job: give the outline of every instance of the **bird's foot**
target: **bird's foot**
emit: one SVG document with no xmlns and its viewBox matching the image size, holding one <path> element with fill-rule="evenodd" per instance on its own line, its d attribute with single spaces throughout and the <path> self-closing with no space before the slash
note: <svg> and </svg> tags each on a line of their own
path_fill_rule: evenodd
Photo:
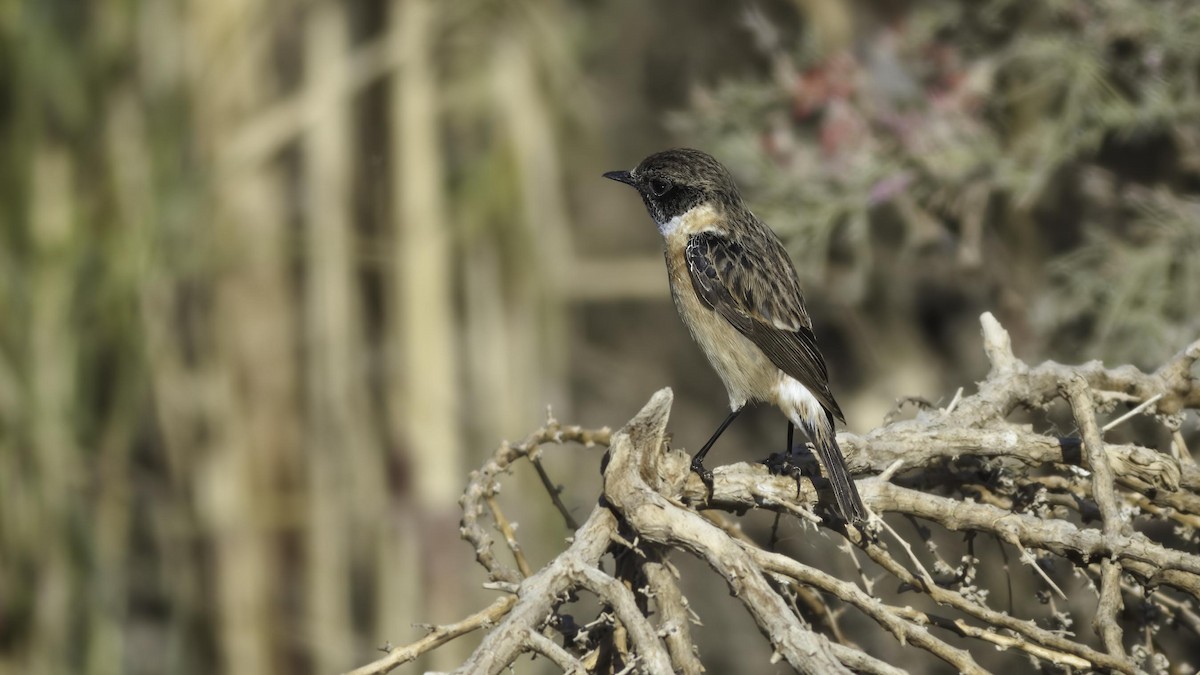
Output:
<svg viewBox="0 0 1200 675">
<path fill-rule="evenodd" d="M 802 467 L 798 464 L 792 462 L 791 456 L 785 453 L 773 453 L 759 463 L 764 464 L 772 475 L 786 475 L 798 478 L 803 474 Z"/>
<path fill-rule="evenodd" d="M 793 462 L 793 457 L 786 453 L 773 453 L 768 457 L 760 462 L 766 466 L 772 475 L 788 476 L 796 480 L 797 496 L 801 495 L 802 489 L 801 478 L 805 476 L 806 472 L 803 466 Z"/>
</svg>

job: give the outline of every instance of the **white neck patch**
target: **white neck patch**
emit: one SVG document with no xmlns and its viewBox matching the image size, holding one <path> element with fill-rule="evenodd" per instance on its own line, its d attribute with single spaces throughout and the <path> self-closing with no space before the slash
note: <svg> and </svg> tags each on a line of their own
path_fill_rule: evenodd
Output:
<svg viewBox="0 0 1200 675">
<path fill-rule="evenodd" d="M 703 203 L 692 208 L 680 215 L 673 217 L 669 221 L 656 223 L 663 237 L 668 237 L 675 233 L 690 234 L 717 229 L 716 222 L 718 215 L 717 210 L 709 203 Z"/>
<path fill-rule="evenodd" d="M 677 230 L 683 223 L 686 214 L 676 216 L 664 223 L 657 223 L 658 228 L 663 236 L 669 236 Z"/>
</svg>

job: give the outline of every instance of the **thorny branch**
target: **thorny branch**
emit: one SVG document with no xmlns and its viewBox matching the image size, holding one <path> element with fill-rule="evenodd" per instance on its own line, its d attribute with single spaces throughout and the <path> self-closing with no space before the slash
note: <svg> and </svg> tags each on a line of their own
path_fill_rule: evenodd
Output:
<svg viewBox="0 0 1200 675">
<path fill-rule="evenodd" d="M 1174 665 L 1157 648 L 1154 633 L 1167 624 L 1200 638 L 1200 532 L 1200 474 L 1179 432 L 1186 411 L 1200 409 L 1199 339 L 1153 373 L 1099 364 L 1027 366 L 1013 355 L 1008 335 L 989 313 L 982 316 L 984 346 L 992 370 L 974 395 L 957 394 L 945 410 L 928 407 L 911 420 L 891 420 L 866 435 L 839 435 L 865 502 L 875 514 L 911 519 L 918 537 L 897 543 L 898 530 L 878 519 L 862 532 L 829 517 L 811 480 L 770 475 L 761 465 L 738 464 L 716 468 L 711 492 L 688 469 L 688 456 L 665 443 L 672 393 L 664 388 L 619 432 L 564 426 L 553 420 L 520 443 L 502 445 L 471 478 L 462 498 L 462 533 L 490 578 L 487 587 L 505 593 L 490 606 L 456 624 L 434 628 L 425 637 L 352 672 L 356 675 L 382 674 L 474 629 L 488 631 L 459 673 L 501 673 L 525 653 L 541 656 L 564 672 L 700 673 L 704 670 L 691 626 L 699 620 L 670 557 L 689 554 L 705 562 L 739 601 L 776 655 L 798 672 L 905 673 L 875 639 L 845 629 L 848 613 L 857 613 L 906 648 L 928 654 L 961 672 L 983 673 L 1012 664 L 995 650 L 1018 654 L 1051 671 L 1169 672 Z M 568 526 L 576 525 L 539 459 L 545 445 L 566 443 L 607 446 L 602 497 L 564 551 L 539 570 L 532 570 L 496 497 L 501 480 L 519 460 L 529 460 Z M 761 546 L 730 517 L 759 508 L 833 534 L 827 558 L 842 554 L 838 541 L 866 555 L 849 579 Z M 1046 588 L 1095 589 L 1090 604 L 1077 598 L 1061 609 L 1047 592 L 1053 617 L 1021 616 L 1002 604 L 978 581 L 981 568 L 1007 566 L 1006 546 L 1030 572 L 1030 583 Z M 1103 436 L 1135 416 L 1151 417 L 1172 436 L 1168 453 L 1143 444 L 1109 443 Z M 928 599 L 925 611 L 881 596 L 881 575 Z M 1078 436 L 1060 437 L 1048 417 L 1055 400 L 1066 401 Z M 595 597 L 601 613 L 584 624 L 563 611 L 580 593 Z M 968 537 L 961 565 L 938 547 L 955 533 Z M 975 557 L 975 537 L 993 539 L 1004 556 L 984 562 Z M 1041 429 L 1008 420 L 1019 408 L 1047 416 Z M 495 532 L 516 566 L 499 561 Z M 1068 631 L 1087 617 L 1093 630 Z M 1123 416 L 1113 411 L 1118 404 L 1134 408 Z"/>
</svg>

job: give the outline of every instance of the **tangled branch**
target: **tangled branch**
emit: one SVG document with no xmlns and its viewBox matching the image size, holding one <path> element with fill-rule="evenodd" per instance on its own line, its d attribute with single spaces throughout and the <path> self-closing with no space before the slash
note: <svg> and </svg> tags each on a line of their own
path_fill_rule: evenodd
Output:
<svg viewBox="0 0 1200 675">
<path fill-rule="evenodd" d="M 983 654 L 999 649 L 1028 658 L 1048 670 L 1167 672 L 1171 666 L 1153 636 L 1168 624 L 1200 639 L 1200 526 L 1200 474 L 1179 432 L 1185 411 L 1200 408 L 1200 379 L 1193 375 L 1200 340 L 1153 373 L 1099 364 L 1027 366 L 1013 355 L 1007 334 L 989 313 L 982 317 L 984 344 L 992 369 L 976 393 L 863 434 L 838 437 L 857 476 L 860 493 L 875 517 L 864 531 L 850 528 L 827 512 L 812 480 L 771 475 L 763 465 L 739 464 L 715 468 L 711 491 L 690 471 L 688 454 L 665 443 L 673 393 L 662 389 L 617 433 L 561 426 L 553 420 L 519 444 L 502 446 L 472 477 L 462 499 L 462 531 L 501 597 L 484 610 L 351 672 L 357 675 L 384 673 L 472 630 L 488 630 L 481 644 L 456 673 L 499 673 L 527 653 L 541 655 L 566 673 L 698 673 L 704 670 L 690 628 L 696 617 L 670 558 L 685 553 L 704 561 L 723 581 L 778 656 L 800 673 L 904 673 L 873 644 L 841 630 L 839 616 L 856 611 L 909 649 L 923 651 L 962 673 L 985 673 Z M 530 569 L 513 530 L 494 498 L 504 475 L 517 460 L 532 462 L 568 526 L 576 526 L 539 461 L 543 446 L 566 443 L 607 445 L 602 497 L 564 551 L 538 571 Z M 892 578 L 908 592 L 926 595 L 937 611 L 924 611 L 883 598 L 864 567 L 853 581 L 763 547 L 737 526 L 736 515 L 760 508 L 837 534 L 849 551 L 864 554 L 873 573 Z M 1052 620 L 1024 618 L 994 607 L 977 579 L 981 563 L 973 554 L 976 535 L 1007 543 L 1045 588 L 1044 600 L 1089 591 L 1093 599 L 1056 608 Z M 1141 444 L 1108 444 L 1103 436 L 1130 416 L 1100 424 L 1120 404 L 1136 406 L 1132 414 L 1153 417 L 1173 438 L 1169 454 Z M 1063 437 L 1009 419 L 1018 408 L 1050 415 L 1055 401 L 1065 401 L 1079 435 Z M 934 541 L 940 535 L 966 542 L 968 552 L 957 566 L 946 562 Z M 586 623 L 566 611 L 580 594 L 593 595 L 601 609 Z M 898 517 L 917 523 L 921 541 L 907 541 L 888 523 Z M 497 559 L 495 529 L 514 563 Z M 1089 616 L 1092 630 L 1073 634 L 1065 629 Z"/>
</svg>

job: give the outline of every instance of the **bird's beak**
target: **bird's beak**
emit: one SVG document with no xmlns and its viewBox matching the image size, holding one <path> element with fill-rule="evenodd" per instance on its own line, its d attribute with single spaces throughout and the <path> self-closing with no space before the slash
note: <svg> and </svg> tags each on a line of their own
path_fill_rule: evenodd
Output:
<svg viewBox="0 0 1200 675">
<path fill-rule="evenodd" d="M 634 179 L 629 171 L 611 171 L 603 174 L 603 177 L 629 185 L 634 185 Z"/>
</svg>

